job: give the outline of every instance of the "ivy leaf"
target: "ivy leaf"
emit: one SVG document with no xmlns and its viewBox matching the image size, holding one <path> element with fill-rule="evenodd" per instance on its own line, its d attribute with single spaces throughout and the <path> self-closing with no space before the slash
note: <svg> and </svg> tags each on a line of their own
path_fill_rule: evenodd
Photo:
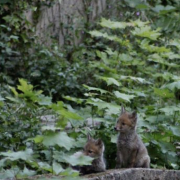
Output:
<svg viewBox="0 0 180 180">
<path fill-rule="evenodd" d="M 60 145 L 58 146 L 63 147 L 67 150 L 70 150 L 74 145 L 75 142 L 74 139 L 70 138 L 67 134 L 66 132 L 61 132 L 57 133 L 51 133 L 45 136 L 44 135 L 43 142 L 42 142 L 45 146 L 49 147 L 50 146 Z"/>
<path fill-rule="evenodd" d="M 118 91 L 114 91 L 114 93 L 116 97 L 128 102 L 131 102 L 129 101 L 135 97 L 136 96 L 132 95 L 128 95 L 123 93 L 121 93 Z"/>
</svg>

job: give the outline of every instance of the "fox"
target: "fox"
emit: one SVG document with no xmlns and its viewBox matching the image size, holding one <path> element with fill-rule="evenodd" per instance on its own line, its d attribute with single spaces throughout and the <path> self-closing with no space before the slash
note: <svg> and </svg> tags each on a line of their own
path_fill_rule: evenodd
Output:
<svg viewBox="0 0 180 180">
<path fill-rule="evenodd" d="M 81 175 L 89 174 L 93 173 L 104 172 L 106 170 L 106 166 L 104 156 L 104 151 L 105 149 L 103 141 L 100 139 L 93 139 L 88 133 L 87 137 L 87 141 L 83 149 L 82 154 L 86 156 L 88 156 L 94 158 L 91 165 L 87 165 L 79 166 L 79 170 Z"/>
<path fill-rule="evenodd" d="M 121 168 L 149 168 L 150 166 L 150 157 L 149 157 L 147 149 L 138 135 L 136 131 L 137 119 L 137 114 L 135 110 L 131 113 L 127 112 L 123 106 L 121 108 L 121 112 L 114 129 L 119 132 L 117 139 L 117 152 L 116 165 L 116 169 Z"/>
</svg>

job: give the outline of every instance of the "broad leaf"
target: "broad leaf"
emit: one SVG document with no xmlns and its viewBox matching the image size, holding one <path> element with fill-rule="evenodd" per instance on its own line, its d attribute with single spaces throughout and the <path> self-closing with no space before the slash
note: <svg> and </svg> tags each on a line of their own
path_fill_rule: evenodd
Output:
<svg viewBox="0 0 180 180">
<path fill-rule="evenodd" d="M 24 151 L 12 152 L 8 151 L 10 152 L 1 152 L 0 155 L 7 157 L 5 158 L 10 160 L 13 161 L 18 160 L 22 159 L 20 160 L 26 160 L 24 161 L 28 160 L 33 159 L 33 153 L 32 149 L 27 149 Z"/>
<path fill-rule="evenodd" d="M 74 139 L 70 138 L 67 134 L 66 132 L 61 132 L 57 133 L 51 133 L 45 136 L 44 135 L 43 141 L 42 143 L 46 146 L 50 147 L 49 146 L 59 145 L 60 147 L 64 147 L 65 149 L 69 150 L 73 147 L 75 142 Z"/>
<path fill-rule="evenodd" d="M 91 87 L 86 85 L 82 85 L 90 91 L 98 91 L 102 94 L 106 94 L 110 92 L 107 91 L 99 88 Z"/>
<path fill-rule="evenodd" d="M 116 97 L 128 102 L 131 102 L 129 101 L 135 97 L 136 96 L 132 95 L 128 95 L 123 93 L 121 93 L 118 91 L 114 91 L 114 93 Z"/>
</svg>

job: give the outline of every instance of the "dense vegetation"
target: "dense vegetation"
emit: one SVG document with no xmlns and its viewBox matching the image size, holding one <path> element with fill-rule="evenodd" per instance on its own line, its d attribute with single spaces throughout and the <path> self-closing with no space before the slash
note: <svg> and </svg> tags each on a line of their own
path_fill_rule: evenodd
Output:
<svg viewBox="0 0 180 180">
<path fill-rule="evenodd" d="M 78 172 L 71 169 L 68 165 L 89 164 L 92 159 L 85 157 L 78 158 L 72 154 L 81 149 L 86 141 L 86 136 L 89 132 L 92 136 L 102 138 L 106 148 L 105 154 L 108 168 L 114 168 L 116 153 L 116 140 L 117 134 L 113 131 L 114 125 L 119 114 L 121 105 L 125 106 L 127 110 L 136 110 L 139 116 L 138 131 L 147 147 L 151 158 L 151 168 L 157 168 L 180 169 L 179 159 L 176 153 L 175 143 L 180 141 L 180 43 L 179 39 L 180 25 L 180 2 L 176 0 L 143 1 L 139 0 L 132 1 L 128 0 L 120 1 L 115 5 L 109 5 L 108 19 L 102 18 L 93 30 L 87 29 L 87 39 L 77 47 L 72 47 L 70 52 L 68 47 L 60 48 L 54 43 L 49 47 L 42 46 L 35 41 L 36 37 L 31 26 L 24 15 L 26 8 L 36 11 L 41 4 L 50 6 L 52 2 L 45 4 L 45 2 L 3 0 L 0 4 L 0 31 L 0 49 L 1 53 L 0 60 L 0 119 L 1 125 L 0 132 L 0 172 L 1 178 L 15 177 L 21 178 L 38 174 L 45 174 L 50 173 L 63 176 L 67 179 L 78 178 Z M 41 121 L 44 115 L 51 115 L 55 121 L 55 127 L 43 125 Z M 92 120 L 93 124 L 90 128 L 86 119 Z M 111 10 L 116 7 L 116 15 L 111 15 Z M 66 125 L 70 124 L 72 128 L 67 130 Z"/>
</svg>

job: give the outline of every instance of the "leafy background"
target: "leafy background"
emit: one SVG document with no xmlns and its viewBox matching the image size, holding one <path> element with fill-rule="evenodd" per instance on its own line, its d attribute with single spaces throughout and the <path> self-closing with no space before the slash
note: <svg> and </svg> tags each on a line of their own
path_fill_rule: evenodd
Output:
<svg viewBox="0 0 180 180">
<path fill-rule="evenodd" d="M 76 157 L 74 153 L 81 150 L 86 141 L 87 132 L 97 138 L 102 138 L 106 146 L 105 156 L 107 163 L 107 168 L 115 168 L 116 146 L 116 140 L 117 134 L 113 130 L 115 123 L 120 111 L 120 106 L 124 105 L 128 111 L 136 110 L 139 116 L 138 127 L 138 132 L 146 145 L 151 158 L 151 168 L 179 169 L 180 162 L 176 152 L 176 143 L 180 141 L 180 49 L 179 33 L 180 29 L 180 2 L 176 0 L 143 1 L 137 0 L 133 1 L 129 0 L 119 1 L 115 5 L 110 1 L 104 18 L 100 18 L 94 28 L 86 29 L 87 37 L 78 47 L 66 47 L 60 48 L 55 41 L 49 46 L 43 46 L 37 42 L 32 28 L 23 13 L 27 8 L 35 11 L 38 7 L 47 2 L 19 1 L 4 0 L 0 4 L 0 31 L 0 48 L 1 52 L 0 61 L 0 104 L 1 108 L 0 115 L 1 126 L 0 131 L 0 174 L 2 178 L 23 178 L 39 174 L 46 174 L 59 175 L 66 179 L 78 179 L 79 172 L 72 170 L 71 165 L 79 165 L 88 164 L 93 160 L 86 157 Z M 46 5 L 50 6 L 54 1 L 50 1 Z"/>
</svg>

